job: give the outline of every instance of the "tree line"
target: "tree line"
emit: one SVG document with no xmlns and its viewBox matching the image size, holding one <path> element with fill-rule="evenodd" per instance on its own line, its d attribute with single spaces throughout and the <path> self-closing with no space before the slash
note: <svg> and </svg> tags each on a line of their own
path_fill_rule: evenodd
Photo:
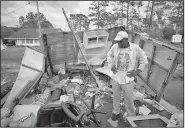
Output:
<svg viewBox="0 0 185 128">
<path fill-rule="evenodd" d="M 144 1 L 148 3 L 144 6 L 143 1 L 135 1 L 124 0 L 119 1 L 94 1 L 89 5 L 90 14 L 87 16 L 83 14 L 71 14 L 69 19 L 72 26 L 75 31 L 80 31 L 89 30 L 91 22 L 97 29 L 110 28 L 116 26 L 124 26 L 129 29 L 137 31 L 142 32 L 144 31 L 148 33 L 156 31 L 153 35 L 162 35 L 155 29 L 163 29 L 164 38 L 171 38 L 171 35 L 177 33 L 183 34 L 183 19 L 184 13 L 183 1 Z M 20 15 L 19 22 L 20 28 L 38 28 L 38 24 L 37 13 L 30 12 L 24 17 Z M 41 12 L 39 15 L 41 24 L 41 28 L 53 28 L 52 23 L 48 20 L 46 18 Z M 145 7 L 144 13 L 145 14 L 141 13 L 141 8 Z M 113 7 L 111 11 L 107 9 L 111 6 Z M 175 30 L 172 29 L 175 28 Z"/>
<path fill-rule="evenodd" d="M 123 25 L 124 22 L 126 22 L 125 26 L 132 29 L 133 30 L 150 29 L 155 28 L 163 28 L 168 25 L 168 28 L 176 28 L 177 32 L 183 28 L 183 15 L 184 17 L 183 11 L 184 13 L 183 1 L 147 1 L 147 7 L 145 4 L 145 18 L 141 12 L 141 7 L 144 7 L 143 1 L 136 1 L 123 0 L 119 1 L 93 1 L 90 5 L 89 9 L 91 13 L 87 16 L 83 14 L 71 14 L 70 16 L 70 20 L 72 25 L 74 29 L 78 31 L 83 30 L 88 30 L 89 28 L 90 22 L 97 26 L 97 28 L 103 28 L 115 26 L 119 25 Z M 113 7 L 112 11 L 107 11 L 107 9 L 111 4 Z"/>
</svg>

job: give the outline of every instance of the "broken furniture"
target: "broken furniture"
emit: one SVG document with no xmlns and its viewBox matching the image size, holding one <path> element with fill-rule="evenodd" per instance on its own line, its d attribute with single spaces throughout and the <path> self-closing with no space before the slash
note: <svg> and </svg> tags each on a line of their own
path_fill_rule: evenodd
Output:
<svg viewBox="0 0 185 128">
<path fill-rule="evenodd" d="M 83 47 L 84 45 L 85 49 L 88 49 L 100 47 L 104 47 L 108 42 L 107 43 L 109 34 L 107 31 L 103 30 L 99 30 L 97 31 L 93 31 L 83 32 Z"/>
<path fill-rule="evenodd" d="M 112 42 L 108 41 L 108 39 L 109 33 L 104 30 L 100 30 L 98 31 L 93 31 L 83 32 L 83 42 L 81 45 L 82 51 L 87 60 L 90 65 L 101 65 L 106 58 L 108 52 L 112 44 Z M 79 51 L 78 58 L 78 63 L 85 63 L 83 58 L 80 52 Z"/>
</svg>

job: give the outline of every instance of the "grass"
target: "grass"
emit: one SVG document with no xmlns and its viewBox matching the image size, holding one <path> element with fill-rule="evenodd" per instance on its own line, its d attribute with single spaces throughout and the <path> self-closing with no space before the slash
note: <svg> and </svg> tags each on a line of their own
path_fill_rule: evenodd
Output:
<svg viewBox="0 0 185 128">
<path fill-rule="evenodd" d="M 19 71 L 23 56 L 24 55 L 25 47 L 9 47 L 5 50 L 1 50 L 1 81 L 6 77 L 7 79 L 5 80 L 11 80 L 15 81 L 17 77 Z"/>
</svg>

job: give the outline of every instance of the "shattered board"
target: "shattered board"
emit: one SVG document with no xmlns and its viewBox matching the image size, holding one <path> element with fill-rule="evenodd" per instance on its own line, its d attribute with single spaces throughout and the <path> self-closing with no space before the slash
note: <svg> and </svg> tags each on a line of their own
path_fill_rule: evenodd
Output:
<svg viewBox="0 0 185 128">
<path fill-rule="evenodd" d="M 30 80 L 33 81 L 37 78 L 38 78 L 41 73 L 42 72 L 44 71 L 44 67 L 45 61 L 44 56 L 43 54 L 29 48 L 26 48 L 22 61 L 22 63 L 19 72 L 18 76 L 6 101 L 3 107 L 7 107 L 9 108 L 12 104 L 16 97 L 21 93 L 26 93 L 22 91 Z"/>
</svg>

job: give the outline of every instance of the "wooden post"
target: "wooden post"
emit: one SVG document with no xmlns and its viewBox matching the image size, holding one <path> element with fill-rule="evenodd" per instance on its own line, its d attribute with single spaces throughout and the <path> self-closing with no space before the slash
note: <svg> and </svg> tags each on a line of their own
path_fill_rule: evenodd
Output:
<svg viewBox="0 0 185 128">
<path fill-rule="evenodd" d="M 150 19 L 149 29 L 153 28 L 152 27 L 152 23 L 153 13 L 154 3 L 156 2 L 152 1 L 152 6 Z"/>
<path fill-rule="evenodd" d="M 99 0 L 98 3 L 98 31 L 99 29 L 99 22 L 100 24 L 99 19 Z"/>
<path fill-rule="evenodd" d="M 167 74 L 165 79 L 163 83 L 160 91 L 157 95 L 156 100 L 157 101 L 159 102 L 160 101 L 167 86 L 173 75 L 173 74 L 175 71 L 177 67 L 178 63 L 178 57 L 179 53 L 177 53 L 174 60 L 173 61 L 173 62 L 169 71 L 168 70 L 168 74 Z"/>
<path fill-rule="evenodd" d="M 68 63 L 67 52 L 67 48 L 66 44 L 67 46 L 66 37 L 67 32 L 63 32 L 64 45 L 64 51 L 65 61 L 67 65 Z"/>
<path fill-rule="evenodd" d="M 78 40 L 79 36 L 75 34 L 71 26 L 68 18 L 64 9 L 62 8 L 64 15 L 67 21 L 69 27 L 75 39 L 75 41 L 76 41 L 78 46 L 83 58 L 84 58 L 86 65 L 90 72 L 92 76 L 95 80 L 98 87 L 100 88 L 101 87 L 99 79 L 98 79 L 92 70 L 90 66 L 87 61 L 86 57 L 84 55 L 80 46 L 80 41 Z M 112 89 L 107 87 L 108 90 L 112 91 Z"/>
<path fill-rule="evenodd" d="M 49 77 L 52 77 L 53 75 L 53 68 L 50 56 L 49 52 L 49 48 L 47 42 L 47 38 L 46 34 L 43 34 L 43 38 L 44 50 L 44 54 L 46 57 L 46 59 L 49 65 L 49 70 L 51 71 L 48 71 Z M 48 64 L 47 66 L 46 64 L 46 70 L 47 68 Z"/>
</svg>

